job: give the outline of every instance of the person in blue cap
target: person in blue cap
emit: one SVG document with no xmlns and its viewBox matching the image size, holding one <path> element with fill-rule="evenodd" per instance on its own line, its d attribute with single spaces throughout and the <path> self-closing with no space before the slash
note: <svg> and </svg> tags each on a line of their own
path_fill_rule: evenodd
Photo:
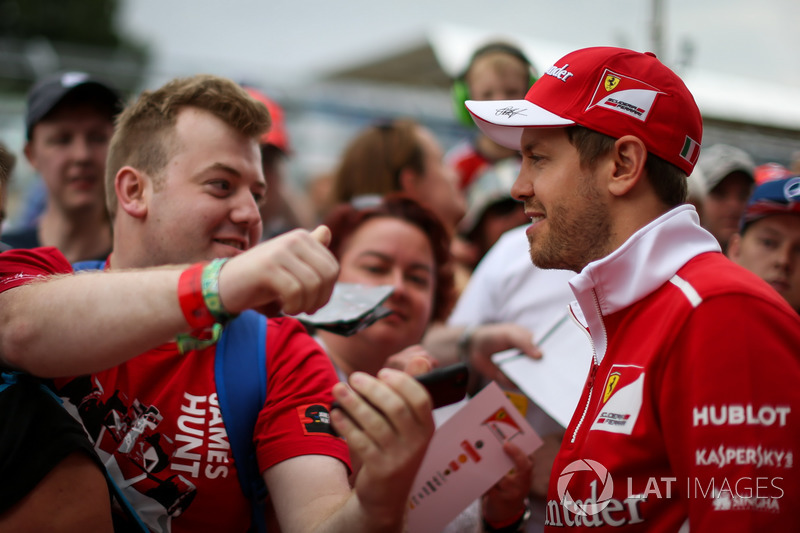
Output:
<svg viewBox="0 0 800 533">
<path fill-rule="evenodd" d="M 755 189 L 748 202 L 741 224 L 739 233 L 733 235 L 729 244 L 728 255 L 730 259 L 761 277 L 784 297 L 791 306 L 800 313 L 800 175 L 766 182 Z"/>
</svg>

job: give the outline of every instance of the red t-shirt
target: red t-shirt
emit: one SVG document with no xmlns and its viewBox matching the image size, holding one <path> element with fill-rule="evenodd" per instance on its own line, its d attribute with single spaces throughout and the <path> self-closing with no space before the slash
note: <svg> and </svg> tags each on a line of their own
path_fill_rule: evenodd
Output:
<svg viewBox="0 0 800 533">
<path fill-rule="evenodd" d="M 250 521 L 250 504 L 242 494 L 218 404 L 214 376 L 215 347 L 179 355 L 173 342 L 146 352 L 114 368 L 89 376 L 56 380 L 56 386 L 68 410 L 82 422 L 109 472 L 143 520 L 154 531 L 174 532 L 219 531 L 246 531 Z M 333 456 L 350 466 L 346 442 L 328 433 L 329 421 L 325 415 L 332 400 L 331 389 L 338 379 L 327 356 L 296 319 L 269 319 L 267 331 L 267 399 L 257 419 L 254 442 L 261 472 L 288 458 L 310 454 Z M 46 248 L 0 254 L 0 292 L 50 274 L 71 272 L 71 266 L 56 249 Z"/>
</svg>

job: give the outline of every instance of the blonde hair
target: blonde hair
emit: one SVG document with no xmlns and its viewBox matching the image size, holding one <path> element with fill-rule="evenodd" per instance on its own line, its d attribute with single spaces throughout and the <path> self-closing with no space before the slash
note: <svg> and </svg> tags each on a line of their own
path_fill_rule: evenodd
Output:
<svg viewBox="0 0 800 533">
<path fill-rule="evenodd" d="M 112 221 L 116 213 L 117 203 L 114 182 L 117 173 L 123 166 L 131 166 L 151 176 L 158 186 L 158 177 L 170 158 L 175 142 L 171 135 L 181 109 L 191 107 L 208 111 L 244 135 L 257 140 L 271 125 L 269 113 L 263 103 L 256 101 L 242 88 L 233 81 L 213 75 L 197 75 L 191 77 L 174 79 L 155 91 L 145 91 L 117 117 L 114 133 L 110 143 L 106 168 L 106 203 Z"/>
<path fill-rule="evenodd" d="M 464 77 L 465 82 L 471 87 L 474 70 L 479 63 L 487 67 L 497 74 L 501 75 L 508 72 L 519 77 L 521 87 L 524 94 L 528 89 L 531 83 L 532 74 L 530 65 L 522 60 L 522 58 L 504 51 L 497 50 L 487 52 L 474 59 Z"/>
</svg>

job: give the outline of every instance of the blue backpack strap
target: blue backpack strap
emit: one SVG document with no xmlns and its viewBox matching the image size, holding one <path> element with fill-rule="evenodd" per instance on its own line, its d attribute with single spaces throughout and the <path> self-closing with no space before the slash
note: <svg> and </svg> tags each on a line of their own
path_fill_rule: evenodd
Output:
<svg viewBox="0 0 800 533">
<path fill-rule="evenodd" d="M 7 370 L 7 371 L 0 372 L 0 392 L 2 392 L 9 387 L 17 384 L 19 376 L 22 374 L 18 371 Z"/>
<path fill-rule="evenodd" d="M 73 269 L 75 272 L 89 270 L 103 270 L 105 265 L 105 260 L 87 260 L 78 262 L 72 264 Z"/>
<path fill-rule="evenodd" d="M 266 532 L 265 512 L 265 501 L 267 490 L 259 470 L 253 438 L 257 416 L 265 403 L 267 385 L 266 350 L 267 321 L 264 316 L 248 309 L 226 326 L 217 345 L 215 361 L 215 379 L 219 405 L 225 425 L 241 487 L 246 497 L 251 500 L 253 513 L 251 530 Z"/>
</svg>

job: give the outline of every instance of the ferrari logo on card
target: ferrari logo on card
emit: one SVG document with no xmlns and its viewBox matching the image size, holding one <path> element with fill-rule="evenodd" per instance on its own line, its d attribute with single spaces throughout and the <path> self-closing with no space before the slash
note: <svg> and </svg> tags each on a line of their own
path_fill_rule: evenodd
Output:
<svg viewBox="0 0 800 533">
<path fill-rule="evenodd" d="M 482 425 L 486 426 L 498 439 L 501 443 L 510 440 L 516 435 L 522 432 L 518 424 L 505 409 L 501 408 L 483 421 Z"/>
<path fill-rule="evenodd" d="M 605 90 L 611 92 L 619 83 L 621 79 L 611 74 L 606 76 L 604 84 Z"/>
</svg>

